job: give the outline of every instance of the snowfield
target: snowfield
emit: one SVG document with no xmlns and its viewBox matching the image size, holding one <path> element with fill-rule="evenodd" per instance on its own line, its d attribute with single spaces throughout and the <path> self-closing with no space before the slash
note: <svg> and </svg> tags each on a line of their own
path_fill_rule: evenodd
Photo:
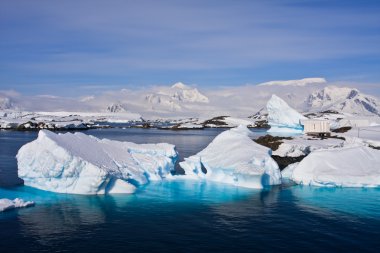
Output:
<svg viewBox="0 0 380 253">
<path fill-rule="evenodd" d="M 15 129 L 19 128 L 26 129 L 58 129 L 62 130 L 67 129 L 87 129 L 93 127 L 98 127 L 93 123 L 98 122 L 106 122 L 110 123 L 117 122 L 126 122 L 141 121 L 141 116 L 138 114 L 126 112 L 117 113 L 105 112 L 103 113 L 87 112 L 30 112 L 10 111 L 5 112 L 0 112 L 0 129 Z"/>
<path fill-rule="evenodd" d="M 26 185 L 44 190 L 62 193 L 87 194 L 126 193 L 133 193 L 138 186 L 145 184 L 152 180 L 160 180 L 170 176 L 177 158 L 177 153 L 174 146 L 166 143 L 154 144 L 139 144 L 101 139 L 81 133 L 56 134 L 46 130 L 41 130 L 37 139 L 22 146 L 17 155 L 19 177 L 23 179 Z"/>
<path fill-rule="evenodd" d="M 290 140 L 284 139 L 286 140 L 280 140 L 283 142 L 277 150 L 273 151 L 273 155 L 277 155 L 283 157 L 297 157 L 310 154 L 310 152 L 321 149 L 333 148 L 342 147 L 345 141 L 340 139 L 334 138 L 329 138 L 325 139 L 315 138 L 309 136 L 303 135 L 295 136 Z"/>
<path fill-rule="evenodd" d="M 352 138 L 372 146 L 376 147 L 380 147 L 380 126 L 374 125 L 374 126 L 358 128 L 353 128 L 347 132 L 341 135 L 346 138 Z"/>
<path fill-rule="evenodd" d="M 349 146 L 335 149 L 326 149 L 314 151 L 299 163 L 298 166 L 293 167 L 289 167 L 289 171 L 282 172 L 292 180 L 299 184 L 320 186 L 356 187 L 376 187 L 380 186 L 380 151 L 365 146 L 357 145 Z"/>
<path fill-rule="evenodd" d="M 0 212 L 17 208 L 30 207 L 35 205 L 36 204 L 32 201 L 25 201 L 22 199 L 17 198 L 13 200 L 2 198 L 4 199 L 0 199 Z"/>
<path fill-rule="evenodd" d="M 220 182 L 248 188 L 262 188 L 269 185 L 281 184 L 281 174 L 277 164 L 270 156 L 271 150 L 254 142 L 251 138 L 252 133 L 246 126 L 239 126 L 239 127 L 231 129 L 220 134 L 202 151 L 195 155 L 185 159 L 180 165 L 184 169 L 186 174 L 185 178 L 202 179 Z"/>
</svg>

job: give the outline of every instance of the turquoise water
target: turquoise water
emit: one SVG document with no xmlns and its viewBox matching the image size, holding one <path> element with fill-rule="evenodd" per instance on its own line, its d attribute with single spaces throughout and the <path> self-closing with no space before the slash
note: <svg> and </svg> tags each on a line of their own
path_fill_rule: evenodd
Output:
<svg viewBox="0 0 380 253">
<path fill-rule="evenodd" d="M 343 251 L 364 252 L 380 252 L 380 189 L 328 188 L 305 187 L 288 184 L 263 190 L 255 190 L 208 182 L 175 180 L 153 183 L 141 188 L 133 195 L 86 196 L 58 194 L 46 192 L 27 187 L 17 186 L 17 169 L 14 157 L 18 149 L 22 144 L 35 138 L 37 133 L 29 132 L 10 132 L 0 131 L 0 175 L 2 186 L 0 190 L 0 197 L 14 198 L 19 197 L 36 202 L 36 207 L 14 210 L 0 213 L 0 252 L 153 252 L 255 252 L 259 251 L 304 252 L 339 252 Z M 171 131 L 148 129 L 104 129 L 85 132 L 101 137 L 138 142 L 170 142 L 177 145 L 178 150 L 182 156 L 187 156 L 195 153 L 206 146 L 221 130 L 213 129 L 190 131 Z"/>
</svg>

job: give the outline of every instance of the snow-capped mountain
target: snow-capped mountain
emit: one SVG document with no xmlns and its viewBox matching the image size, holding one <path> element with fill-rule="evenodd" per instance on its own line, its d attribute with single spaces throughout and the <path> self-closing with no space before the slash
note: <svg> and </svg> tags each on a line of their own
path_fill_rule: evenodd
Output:
<svg viewBox="0 0 380 253">
<path fill-rule="evenodd" d="M 7 97 L 0 97 L 0 110 L 12 109 L 13 105 L 12 100 Z"/>
<path fill-rule="evenodd" d="M 126 112 L 127 111 L 124 105 L 119 103 L 117 104 L 110 104 L 107 108 L 106 110 L 107 112 L 116 113 Z"/>
<path fill-rule="evenodd" d="M 265 106 L 273 94 L 277 95 L 291 107 L 300 112 L 319 112 L 329 110 L 365 116 L 370 115 L 380 115 L 380 99 L 366 95 L 353 88 L 343 88 L 329 85 L 323 78 L 305 78 L 305 79 L 285 81 L 274 81 L 259 85 L 251 84 L 233 87 L 210 87 L 199 90 L 194 87 L 178 82 L 171 86 L 160 86 L 146 87 L 139 89 L 133 89 L 111 90 L 98 95 L 86 96 L 76 98 L 45 96 L 25 96 L 21 94 L 13 94 L 9 95 L 0 93 L 0 110 L 10 110 L 14 109 L 33 112 L 56 112 L 60 111 L 71 112 L 84 112 L 99 113 L 110 112 L 115 113 L 126 112 L 133 112 L 142 116 L 146 119 L 195 117 L 205 119 L 226 115 L 232 117 L 245 118 L 252 114 L 254 119 L 262 120 L 266 118 L 267 113 Z M 253 114 L 263 108 L 261 112 L 254 116 Z"/>
<path fill-rule="evenodd" d="M 353 88 L 343 87 L 329 86 L 318 91 L 314 92 L 307 97 L 305 104 L 307 111 L 317 111 L 334 110 L 339 112 L 355 114 L 366 115 L 380 115 L 380 100 L 374 97 L 367 95 L 363 94 L 358 90 Z"/>
<path fill-rule="evenodd" d="M 204 95 L 199 92 L 197 88 L 192 88 L 180 82 L 179 82 L 171 86 L 171 90 L 175 93 L 171 96 L 179 101 L 191 102 L 208 103 L 209 99 Z"/>
<path fill-rule="evenodd" d="M 180 102 L 175 99 L 174 100 L 172 96 L 166 94 L 158 93 L 154 93 L 146 95 L 145 100 L 147 102 L 150 104 L 152 110 L 160 108 L 161 109 L 167 109 L 171 111 L 180 111 L 181 107 Z"/>
<path fill-rule="evenodd" d="M 159 90 L 154 93 L 149 94 L 145 96 L 145 101 L 151 105 L 151 109 L 168 109 L 172 111 L 181 111 L 184 105 L 190 103 L 209 103 L 209 99 L 204 95 L 198 91 L 198 89 L 190 87 L 180 82 L 173 84 L 170 88 L 163 88 Z"/>
</svg>

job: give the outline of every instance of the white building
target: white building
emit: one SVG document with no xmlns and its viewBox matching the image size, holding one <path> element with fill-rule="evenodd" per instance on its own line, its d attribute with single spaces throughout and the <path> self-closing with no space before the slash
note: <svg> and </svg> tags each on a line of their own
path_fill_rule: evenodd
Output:
<svg viewBox="0 0 380 253">
<path fill-rule="evenodd" d="M 319 135 L 321 136 L 326 135 L 330 135 L 330 124 L 329 120 L 317 119 L 309 119 L 305 120 L 302 120 L 301 123 L 304 127 L 304 133 L 306 134 L 315 135 Z"/>
</svg>

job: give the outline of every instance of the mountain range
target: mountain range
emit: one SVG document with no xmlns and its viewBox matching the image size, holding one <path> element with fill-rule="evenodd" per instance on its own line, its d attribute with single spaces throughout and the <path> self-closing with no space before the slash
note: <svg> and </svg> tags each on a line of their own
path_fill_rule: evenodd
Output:
<svg viewBox="0 0 380 253">
<path fill-rule="evenodd" d="M 13 110 L 20 109 L 26 111 L 78 111 L 114 113 L 133 112 L 141 114 L 145 118 L 195 117 L 208 118 L 223 115 L 239 117 L 247 117 L 262 109 L 271 96 L 275 94 L 283 99 L 292 107 L 303 113 L 325 111 L 329 110 L 356 115 L 375 115 L 380 116 L 380 99 L 376 97 L 362 93 L 356 88 L 329 85 L 324 78 L 306 78 L 301 80 L 273 81 L 255 85 L 246 85 L 238 87 L 227 87 L 215 89 L 206 89 L 201 91 L 196 87 L 179 82 L 171 86 L 161 86 L 151 87 L 147 89 L 110 91 L 100 95 L 91 95 L 79 98 L 66 98 L 50 96 L 37 96 L 31 97 L 19 95 L 11 97 L 0 94 L 0 110 Z"/>
</svg>

